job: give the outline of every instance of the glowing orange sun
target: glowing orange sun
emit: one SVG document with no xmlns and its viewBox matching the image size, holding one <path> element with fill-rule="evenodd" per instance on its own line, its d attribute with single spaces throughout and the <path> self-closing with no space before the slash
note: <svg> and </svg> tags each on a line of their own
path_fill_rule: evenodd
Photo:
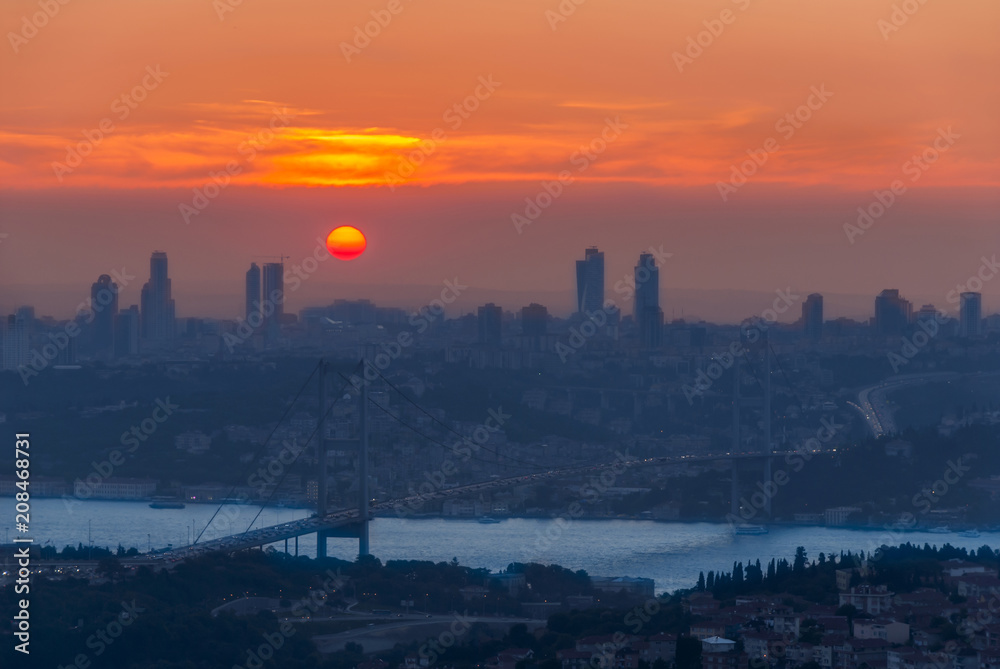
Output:
<svg viewBox="0 0 1000 669">
<path fill-rule="evenodd" d="M 330 232 L 326 241 L 328 251 L 335 257 L 342 260 L 351 260 L 361 255 L 366 248 L 367 244 L 364 234 L 354 226 L 340 226 Z"/>
</svg>

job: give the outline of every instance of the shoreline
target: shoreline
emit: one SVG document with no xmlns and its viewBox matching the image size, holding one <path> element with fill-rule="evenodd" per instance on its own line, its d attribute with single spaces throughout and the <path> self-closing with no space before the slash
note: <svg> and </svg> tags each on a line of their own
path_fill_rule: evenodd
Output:
<svg viewBox="0 0 1000 669">
<path fill-rule="evenodd" d="M 981 533 L 1000 533 L 1000 524 L 984 524 L 977 526 L 965 524 L 946 525 L 948 532 L 933 531 L 941 525 L 918 526 L 902 528 L 886 525 L 866 525 L 852 524 L 831 526 L 819 523 L 807 523 L 784 520 L 775 520 L 767 522 L 747 522 L 747 524 L 778 528 L 814 528 L 891 533 L 895 535 L 918 534 L 938 534 L 943 537 L 974 529 Z M 540 520 L 554 520 L 562 517 L 559 513 L 537 514 L 522 514 L 503 516 L 449 516 L 433 513 L 411 514 L 399 516 L 391 512 L 381 512 L 372 514 L 372 519 L 382 518 L 387 519 L 420 520 L 440 519 L 450 521 L 478 521 L 482 517 L 490 517 L 500 521 L 511 519 Z M 575 521 L 627 521 L 666 524 L 697 524 L 732 525 L 724 518 L 681 518 L 665 520 L 634 516 L 579 516 Z M 144 499 L 90 499 L 77 501 L 89 502 L 131 503 L 148 505 L 152 503 L 169 501 L 150 498 Z M 263 508 L 310 511 L 312 507 L 286 504 L 278 505 L 271 504 Z M 219 506 L 221 502 L 170 500 L 185 505 L 210 507 Z M 243 502 L 229 502 L 230 505 L 260 508 L 258 504 Z M 60 500 L 62 496 L 36 496 L 35 499 Z M 1 499 L 14 497 L 3 495 Z"/>
</svg>

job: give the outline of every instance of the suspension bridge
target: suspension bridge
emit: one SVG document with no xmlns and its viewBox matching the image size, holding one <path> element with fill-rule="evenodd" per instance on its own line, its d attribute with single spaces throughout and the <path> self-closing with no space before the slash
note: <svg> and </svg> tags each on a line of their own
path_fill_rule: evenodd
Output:
<svg viewBox="0 0 1000 669">
<path fill-rule="evenodd" d="M 740 512 L 740 463 L 750 461 L 763 466 L 763 480 L 769 481 L 774 458 L 784 458 L 804 451 L 772 451 L 771 446 L 771 420 L 764 420 L 764 449 L 748 452 L 742 444 L 742 414 L 746 407 L 760 407 L 764 416 L 770 416 L 772 347 L 765 339 L 764 346 L 756 348 L 764 368 L 762 384 L 748 355 L 735 359 L 733 398 L 733 441 L 729 452 L 627 459 L 621 456 L 614 461 L 549 468 L 501 454 L 482 444 L 477 447 L 535 472 L 463 485 L 436 488 L 425 493 L 380 501 L 373 500 L 369 491 L 369 405 L 373 406 L 422 437 L 447 449 L 444 444 L 414 427 L 368 396 L 369 381 L 381 379 L 418 410 L 463 441 L 469 440 L 411 399 L 363 358 L 350 377 L 340 375 L 345 383 L 332 402 L 326 401 L 330 363 L 321 360 L 293 400 L 279 423 L 288 415 L 314 376 L 319 375 L 318 387 L 319 419 L 305 446 L 316 439 L 318 490 L 317 512 L 313 517 L 253 529 L 256 520 L 271 501 L 284 479 L 279 480 L 243 533 L 200 541 L 214 519 L 215 514 L 191 545 L 172 549 L 163 554 L 166 558 L 179 559 L 212 552 L 234 552 L 282 542 L 294 541 L 297 555 L 298 537 L 315 534 L 317 538 L 317 557 L 326 557 L 328 538 L 357 538 L 361 556 L 370 555 L 369 526 L 374 514 L 409 508 L 420 508 L 424 504 L 512 487 L 530 485 L 553 479 L 591 475 L 599 478 L 605 472 L 632 468 L 730 461 L 732 465 L 731 510 L 734 515 Z M 357 507 L 335 510 L 328 510 L 326 420 L 337 403 L 352 396 L 348 389 L 357 394 L 359 427 L 357 472 L 359 493 Z M 744 397 L 741 391 L 741 365 L 746 365 L 763 393 L 760 397 Z M 772 517 L 769 496 L 763 510 L 766 519 Z M 259 450 L 264 449 L 275 433 L 277 426 Z M 216 514 L 226 505 L 223 501 Z"/>
</svg>

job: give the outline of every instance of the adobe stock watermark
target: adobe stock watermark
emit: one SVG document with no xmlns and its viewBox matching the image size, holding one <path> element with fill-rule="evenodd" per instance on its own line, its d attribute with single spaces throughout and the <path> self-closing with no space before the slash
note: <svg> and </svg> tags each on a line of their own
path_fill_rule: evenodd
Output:
<svg viewBox="0 0 1000 669">
<path fill-rule="evenodd" d="M 897 373 L 923 350 L 942 331 L 941 327 L 949 322 L 949 316 L 936 311 L 933 318 L 918 318 L 916 322 L 919 329 L 911 335 L 902 337 L 900 352 L 890 351 L 887 356 L 894 373 Z M 977 271 L 946 294 L 945 299 L 952 309 L 960 315 L 961 295 L 966 292 L 978 292 L 1000 272 L 1000 264 L 993 253 L 992 258 L 981 257 L 981 263 Z"/>
<path fill-rule="evenodd" d="M 12 31 L 8 32 L 8 39 L 15 54 L 19 53 L 21 47 L 34 37 L 60 12 L 62 7 L 68 4 L 70 0 L 40 0 L 37 4 L 40 10 L 30 16 L 23 16 L 20 31 L 16 33 Z"/>
<path fill-rule="evenodd" d="M 686 383 L 681 389 L 690 405 L 693 405 L 695 397 L 703 396 L 722 375 L 735 364 L 736 359 L 747 352 L 742 343 L 742 337 L 746 337 L 748 344 L 755 344 L 771 325 L 777 322 L 779 315 L 784 313 L 801 300 L 801 296 L 792 292 L 791 287 L 784 290 L 776 289 L 776 297 L 769 308 L 764 309 L 749 327 L 741 330 L 741 338 L 733 341 L 725 351 L 712 357 L 712 362 L 704 369 L 699 368 L 696 374 L 694 386 Z"/>
<path fill-rule="evenodd" d="M 346 61 L 350 63 L 353 57 L 361 54 L 362 50 L 368 47 L 374 39 L 380 35 L 384 29 L 388 27 L 395 17 L 404 11 L 405 7 L 401 0 L 389 0 L 384 9 L 371 10 L 372 20 L 362 25 L 356 25 L 354 29 L 354 37 L 352 42 L 342 41 L 339 46 Z"/>
<path fill-rule="evenodd" d="M 921 516 L 925 516 L 932 511 L 972 468 L 968 463 L 976 458 L 975 454 L 967 453 L 959 457 L 955 461 L 949 460 L 941 477 L 922 489 L 912 497 L 911 503 Z M 886 545 L 899 545 L 908 541 L 904 533 L 917 529 L 920 517 L 911 512 L 904 512 L 897 521 L 884 527 L 885 532 L 868 541 L 868 554 L 873 557 L 863 561 L 859 554 L 854 557 L 855 563 L 863 572 L 869 569 L 869 563 L 879 561 L 883 554 L 879 549 Z"/>
<path fill-rule="evenodd" d="M 279 130 L 289 126 L 292 119 L 287 109 L 280 110 L 275 109 L 267 127 L 246 138 L 236 149 L 242 159 L 228 161 L 223 169 L 216 172 L 210 171 L 208 175 L 209 179 L 200 186 L 193 189 L 193 196 L 190 204 L 182 202 L 178 204 L 179 213 L 186 224 L 190 224 L 191 218 L 200 214 L 231 182 L 233 177 L 238 175 L 256 159 L 258 150 L 264 148 L 274 140 Z"/>
<path fill-rule="evenodd" d="M 251 473 L 247 480 L 247 484 L 255 490 L 259 497 L 263 498 L 269 487 L 280 483 L 285 473 L 286 468 L 294 463 L 305 448 L 305 444 L 301 445 L 295 440 L 285 439 L 282 443 L 282 448 L 277 455 L 270 460 L 266 466 L 260 466 L 256 471 Z"/>
<path fill-rule="evenodd" d="M 116 448 L 109 452 L 107 458 L 101 461 L 92 461 L 90 473 L 83 479 L 78 478 L 74 481 L 73 496 L 63 494 L 62 498 L 66 512 L 71 514 L 82 501 L 89 499 L 95 494 L 102 483 L 114 475 L 115 470 L 125 464 L 135 453 L 141 444 L 147 441 L 159 428 L 180 406 L 171 402 L 168 395 L 165 400 L 157 399 L 153 410 L 149 416 L 122 433 L 120 437 L 121 449 Z"/>
<path fill-rule="evenodd" d="M 523 228 L 537 220 L 548 207 L 564 193 L 566 187 L 574 182 L 571 170 L 562 170 L 557 174 L 557 179 L 541 183 L 541 189 L 533 196 L 524 198 L 526 205 L 522 212 L 511 212 L 510 219 L 518 234 L 523 234 Z M 587 144 L 579 147 L 569 158 L 569 163 L 576 168 L 577 174 L 582 174 L 606 151 L 609 145 L 620 137 L 623 131 L 630 126 L 621 120 L 619 115 L 613 119 L 609 117 L 605 119 L 605 124 L 600 133 Z"/>
<path fill-rule="evenodd" d="M 556 30 L 559 24 L 564 22 L 575 13 L 578 7 L 584 4 L 587 0 L 561 0 L 555 10 L 547 9 L 544 13 L 544 17 L 547 21 L 552 31 Z"/>
<path fill-rule="evenodd" d="M 30 350 L 28 363 L 19 365 L 17 371 L 24 385 L 28 385 L 32 377 L 37 376 L 69 346 L 71 340 L 80 335 L 84 331 L 74 318 L 68 322 L 60 331 L 46 334 L 50 341 L 38 348 Z M 102 287 L 95 297 L 89 297 L 76 306 L 76 314 L 86 313 L 82 324 L 87 327 L 95 320 L 96 316 L 114 302 L 116 294 L 137 277 L 127 273 L 126 268 L 122 267 L 121 271 L 112 269 L 110 276 L 115 280 L 112 284 L 113 289 Z"/>
<path fill-rule="evenodd" d="M 909 22 L 910 18 L 916 14 L 928 0 L 903 0 L 903 2 L 893 5 L 892 11 L 887 19 L 878 18 L 876 25 L 884 40 L 888 41 L 891 34 L 898 31 Z"/>
<path fill-rule="evenodd" d="M 617 666 L 616 660 L 617 652 L 627 646 L 628 638 L 624 631 L 618 630 L 613 633 L 609 642 L 597 644 L 589 659 L 582 669 L 611 669 Z M 642 605 L 635 606 L 627 612 L 621 623 L 628 627 L 632 635 L 638 635 L 641 631 L 662 608 L 659 601 L 655 597 L 647 599 Z"/>
<path fill-rule="evenodd" d="M 766 164 L 771 154 L 779 150 L 781 146 L 774 137 L 768 137 L 759 149 L 747 149 L 748 159 L 743 160 L 739 165 L 731 165 L 729 182 L 718 181 L 716 186 L 723 202 L 727 201 L 730 194 L 734 193 Z M 800 128 L 813 117 L 813 113 L 821 109 L 833 94 L 827 90 L 825 84 L 810 86 L 810 94 L 802 105 L 800 105 L 792 112 L 787 113 L 775 122 L 774 127 L 785 141 L 790 140 Z"/>
<path fill-rule="evenodd" d="M 282 449 L 278 454 L 249 474 L 246 480 L 246 486 L 253 489 L 259 499 L 263 499 L 269 487 L 280 481 L 287 467 L 291 466 L 304 449 L 305 445 L 299 445 L 297 441 L 285 439 L 282 443 Z M 219 514 L 211 525 L 207 526 L 194 543 L 203 536 L 209 541 L 233 535 L 232 524 L 242 516 L 241 509 L 252 500 L 251 495 L 241 489 L 233 493 L 235 504 L 226 504 L 220 508 Z"/>
<path fill-rule="evenodd" d="M 693 36 L 688 36 L 686 46 L 683 52 L 674 51 L 672 55 L 675 65 L 680 73 L 684 72 L 684 67 L 691 64 L 703 54 L 705 50 L 714 44 L 716 39 L 725 31 L 726 26 L 733 24 L 738 16 L 733 10 L 727 8 L 722 10 L 717 18 L 703 20 L 704 29 Z M 751 0 L 732 0 L 733 4 L 737 5 L 740 11 L 744 11 L 751 5 Z"/>
<path fill-rule="evenodd" d="M 898 200 L 909 189 L 902 179 L 894 179 L 888 189 L 873 191 L 874 200 L 867 205 L 857 207 L 858 215 L 855 223 L 844 223 L 843 228 L 849 244 L 853 245 L 857 237 L 864 235 Z M 931 144 L 902 164 L 901 169 L 904 176 L 908 176 L 910 183 L 916 183 L 944 153 L 950 149 L 961 136 L 953 131 L 950 125 L 947 129 L 939 128 L 938 133 Z"/>
<path fill-rule="evenodd" d="M 917 318 L 917 324 L 919 329 L 910 336 L 903 336 L 900 352 L 888 351 L 887 357 L 894 373 L 898 373 L 902 367 L 906 365 L 941 332 L 941 327 L 949 322 L 949 317 L 936 311 L 932 318 Z"/>
<path fill-rule="evenodd" d="M 442 127 L 437 127 L 430 134 L 429 138 L 421 140 L 416 147 L 400 158 L 395 170 L 385 172 L 383 180 L 393 193 L 396 186 L 404 183 L 437 149 L 439 145 L 447 140 L 447 131 Z M 457 103 L 446 109 L 441 118 L 447 124 L 451 131 L 457 131 L 470 116 L 479 109 L 482 103 L 489 99 L 502 83 L 494 80 L 492 74 L 478 77 L 477 84 L 470 94 Z"/>
<path fill-rule="evenodd" d="M 61 184 L 65 175 L 70 174 L 102 143 L 104 139 L 116 131 L 115 118 L 120 122 L 125 121 L 133 111 L 148 97 L 149 93 L 156 89 L 170 73 L 161 71 L 161 66 L 146 66 L 146 74 L 139 83 L 129 91 L 116 97 L 110 105 L 110 110 L 115 117 L 109 116 L 100 120 L 95 128 L 81 131 L 84 139 L 75 144 L 67 145 L 65 162 L 53 161 L 52 166 L 55 175 Z"/>
<path fill-rule="evenodd" d="M 459 470 L 455 462 L 450 458 L 446 458 L 438 469 L 432 472 L 424 472 L 425 481 L 416 488 L 410 487 L 410 496 L 395 503 L 393 508 L 398 518 L 406 517 L 421 510 L 426 502 L 430 500 L 448 485 L 448 479 L 457 475 Z M 463 463 L 468 462 L 474 454 L 481 450 L 481 446 L 489 441 L 491 434 L 498 433 L 513 415 L 503 413 L 502 405 L 495 410 L 489 409 L 487 418 L 473 430 L 471 436 L 457 441 L 451 446 L 451 454 Z"/>
<path fill-rule="evenodd" d="M 320 264 L 327 261 L 331 257 L 327 250 L 325 238 L 317 238 L 317 243 L 311 254 L 284 270 L 282 277 L 283 289 L 274 289 L 268 295 L 264 295 L 261 302 L 254 303 L 255 308 L 248 317 L 240 321 L 233 333 L 223 333 L 223 342 L 230 353 L 250 339 L 265 320 L 274 314 L 277 308 L 285 302 L 288 293 L 294 292 L 319 269 Z"/>
<path fill-rule="evenodd" d="M 955 288 L 946 294 L 946 301 L 950 304 L 957 308 L 960 302 L 960 294 L 967 292 L 980 292 L 985 284 L 995 278 L 1000 271 L 1000 263 L 997 261 L 995 253 L 989 258 L 981 257 L 981 263 L 977 271 L 968 277 L 964 283 L 956 284 Z"/>
<path fill-rule="evenodd" d="M 607 324 L 610 318 L 621 311 L 615 299 L 611 299 L 600 309 L 593 312 L 584 312 L 587 317 L 579 326 L 570 326 L 567 342 L 558 341 L 554 347 L 562 362 L 566 363 L 569 357 L 580 349 Z M 623 301 L 630 301 L 635 295 L 637 288 L 652 278 L 654 269 L 661 267 L 674 254 L 664 251 L 662 245 L 657 248 L 650 246 L 647 250 L 647 265 L 641 265 L 632 273 L 628 273 L 614 284 L 614 291 Z"/>
<path fill-rule="evenodd" d="M 121 602 L 122 610 L 116 618 L 87 638 L 85 644 L 88 649 L 93 650 L 93 657 L 99 657 L 107 651 L 124 632 L 127 628 L 131 626 L 146 609 L 138 606 L 134 599 L 130 602 Z M 89 667 L 92 663 L 88 653 L 79 653 L 74 658 L 72 662 L 65 666 L 59 665 L 58 669 L 77 669 Z"/>
<path fill-rule="evenodd" d="M 757 481 L 756 489 L 748 499 L 744 496 L 739 499 L 738 516 L 730 512 L 725 519 L 733 529 L 757 517 L 779 493 L 780 489 L 790 482 L 789 472 L 781 468 L 774 470 L 769 481 Z M 821 427 L 817 429 L 815 436 L 808 439 L 794 452 L 786 454 L 784 460 L 792 473 L 798 473 L 814 458 L 814 451 L 822 450 L 822 446 L 830 442 L 846 425 L 837 423 L 834 419 L 824 418 L 820 421 Z M 733 468 L 737 466 L 734 459 Z"/>
<path fill-rule="evenodd" d="M 215 10 L 220 22 L 225 20 L 227 14 L 234 12 L 238 7 L 242 5 L 244 0 L 213 0 L 212 5 L 213 9 Z"/>
<path fill-rule="evenodd" d="M 401 330 L 394 341 L 382 344 L 380 349 L 369 363 L 365 365 L 361 377 L 354 373 L 349 379 L 351 392 L 358 394 L 363 386 L 368 386 L 397 359 L 402 356 L 403 351 L 413 345 L 416 341 L 415 335 L 423 334 L 435 321 L 444 316 L 446 306 L 453 303 L 469 286 L 460 283 L 457 276 L 452 280 L 446 280 L 438 298 L 434 299 L 409 316 L 408 323 L 414 330 Z"/>
<path fill-rule="evenodd" d="M 244 664 L 234 664 L 232 669 L 262 669 L 265 665 L 284 645 L 289 638 L 295 635 L 296 631 L 294 625 L 288 621 L 283 621 L 279 626 L 277 632 L 262 634 L 263 642 L 254 648 L 247 649 Z M 295 602 L 291 609 L 291 615 L 298 617 L 307 613 L 314 614 L 324 605 L 324 600 L 331 594 L 343 586 L 346 581 L 339 571 L 335 573 L 327 569 L 327 578 L 319 588 L 310 591 L 310 594 Z"/>
<path fill-rule="evenodd" d="M 636 461 L 631 456 L 615 451 L 616 459 L 599 476 L 591 477 L 588 483 L 581 486 L 578 492 L 580 499 L 572 502 L 565 511 L 554 518 L 552 523 L 548 525 L 544 531 L 536 530 L 536 538 L 534 546 L 535 555 L 543 555 L 553 544 L 559 540 L 572 525 L 575 520 L 583 516 L 584 508 L 581 500 L 590 503 L 597 502 Z"/>
<path fill-rule="evenodd" d="M 418 656 L 428 662 L 425 666 L 434 665 L 440 657 L 444 655 L 472 626 L 473 618 L 466 612 L 465 616 L 456 613 L 454 619 L 448 629 L 444 630 L 433 640 L 422 645 L 418 651 Z"/>
</svg>

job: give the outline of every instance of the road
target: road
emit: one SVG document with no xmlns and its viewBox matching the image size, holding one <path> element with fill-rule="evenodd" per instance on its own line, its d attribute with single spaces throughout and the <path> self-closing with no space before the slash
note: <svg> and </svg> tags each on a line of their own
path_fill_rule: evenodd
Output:
<svg viewBox="0 0 1000 669">
<path fill-rule="evenodd" d="M 335 634 L 315 636 L 311 638 L 321 653 L 331 653 L 343 650 L 347 643 L 352 642 L 360 644 L 366 652 L 377 652 L 390 649 L 398 642 L 421 641 L 446 631 L 457 637 L 469 628 L 465 623 L 482 623 L 507 626 L 520 623 L 530 628 L 544 625 L 545 621 L 511 617 L 471 616 L 443 616 L 437 615 L 427 618 L 422 616 L 418 619 L 403 620 L 363 627 Z"/>
<path fill-rule="evenodd" d="M 916 385 L 934 381 L 946 380 L 959 377 L 959 373 L 952 372 L 931 373 L 896 376 L 885 379 L 877 384 L 863 389 L 858 394 L 858 404 L 850 404 L 859 411 L 867 423 L 873 435 L 879 437 L 896 433 L 897 429 L 894 421 L 893 412 L 887 401 L 887 393 L 908 385 Z"/>
<path fill-rule="evenodd" d="M 766 457 L 759 453 L 736 453 L 727 452 L 707 455 L 666 456 L 631 460 L 618 460 L 603 464 L 580 466 L 539 473 L 493 480 L 449 488 L 441 488 L 429 493 L 404 498 L 372 503 L 371 511 L 391 511 L 411 504 L 418 505 L 434 500 L 441 500 L 518 485 L 529 485 L 550 479 L 567 476 L 588 475 L 598 476 L 605 471 L 616 469 L 625 470 L 637 466 L 661 466 L 710 462 L 720 460 L 751 460 Z M 253 530 L 240 535 L 225 537 L 194 545 L 174 549 L 152 558 L 158 561 L 175 562 L 209 552 L 233 552 L 270 544 L 291 538 L 356 523 L 360 517 L 360 511 L 355 508 L 338 511 L 325 516 L 308 518 Z M 793 452 L 777 451 L 770 455 L 774 458 L 782 458 Z"/>
</svg>

